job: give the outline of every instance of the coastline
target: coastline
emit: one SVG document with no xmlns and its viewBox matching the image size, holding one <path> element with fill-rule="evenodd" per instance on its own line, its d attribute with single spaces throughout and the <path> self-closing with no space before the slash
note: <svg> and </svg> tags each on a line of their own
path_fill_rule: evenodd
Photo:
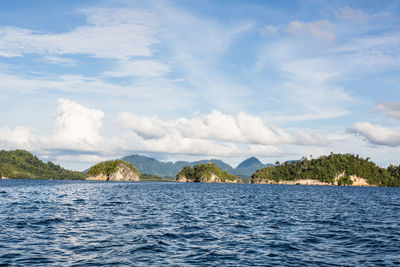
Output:
<svg viewBox="0 0 400 267">
<path fill-rule="evenodd" d="M 290 181 L 280 180 L 282 181 L 276 181 L 272 180 L 260 181 L 252 182 L 250 183 L 257 184 L 274 184 L 295 185 L 313 185 L 334 186 L 339 186 L 338 181 L 344 174 L 342 174 L 335 177 L 335 183 L 330 183 L 324 182 L 314 179 L 302 179 Z M 349 178 L 354 182 L 350 185 L 345 185 L 348 186 L 369 187 L 377 187 L 374 185 L 372 185 L 367 182 L 366 179 L 353 175 Z"/>
</svg>

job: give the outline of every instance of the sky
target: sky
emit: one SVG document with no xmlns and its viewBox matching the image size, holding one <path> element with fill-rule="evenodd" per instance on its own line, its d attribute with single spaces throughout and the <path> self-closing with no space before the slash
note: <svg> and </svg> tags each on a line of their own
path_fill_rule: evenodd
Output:
<svg viewBox="0 0 400 267">
<path fill-rule="evenodd" d="M 0 1 L 0 150 L 26 149 L 45 161 L 50 160 L 70 169 L 83 170 L 97 162 L 133 154 L 141 154 L 167 161 L 219 158 L 234 166 L 250 156 L 255 156 L 265 163 L 325 155 L 331 153 L 351 153 L 370 158 L 380 166 L 400 163 L 400 1 L 346 1 L 301 0 L 297 1 L 207 1 L 42 1 Z"/>
</svg>

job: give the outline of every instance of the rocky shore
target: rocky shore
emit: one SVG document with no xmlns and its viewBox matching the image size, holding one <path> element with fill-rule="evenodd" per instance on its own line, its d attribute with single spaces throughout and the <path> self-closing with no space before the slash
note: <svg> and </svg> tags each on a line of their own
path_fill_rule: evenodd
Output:
<svg viewBox="0 0 400 267">
<path fill-rule="evenodd" d="M 254 184 L 275 184 L 296 185 L 334 185 L 338 186 L 339 184 L 338 182 L 340 178 L 344 176 L 344 174 L 343 173 L 335 177 L 335 181 L 333 184 L 313 179 L 302 179 L 290 181 L 280 180 L 281 181 L 267 180 L 261 180 L 259 181 L 255 180 L 251 182 Z M 351 175 L 350 178 L 352 182 L 351 186 L 372 186 L 364 178 L 358 177 L 354 175 Z"/>
</svg>

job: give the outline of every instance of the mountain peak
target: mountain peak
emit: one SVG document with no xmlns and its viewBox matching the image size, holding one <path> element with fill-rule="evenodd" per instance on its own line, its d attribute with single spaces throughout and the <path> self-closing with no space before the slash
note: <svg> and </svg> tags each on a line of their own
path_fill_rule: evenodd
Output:
<svg viewBox="0 0 400 267">
<path fill-rule="evenodd" d="M 244 168 L 249 167 L 255 165 L 262 165 L 262 164 L 258 158 L 254 157 L 251 157 L 247 159 L 240 163 L 237 167 L 238 168 Z"/>
</svg>

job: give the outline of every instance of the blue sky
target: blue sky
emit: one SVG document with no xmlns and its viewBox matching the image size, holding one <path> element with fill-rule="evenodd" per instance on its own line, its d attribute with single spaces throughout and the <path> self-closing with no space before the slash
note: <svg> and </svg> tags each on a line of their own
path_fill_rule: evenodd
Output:
<svg viewBox="0 0 400 267">
<path fill-rule="evenodd" d="M 0 149 L 26 148 L 45 160 L 52 160 L 68 168 L 83 169 L 98 161 L 138 153 L 164 160 L 219 158 L 233 165 L 250 156 L 256 156 L 265 162 L 283 161 L 312 155 L 316 157 L 330 152 L 359 154 L 385 166 L 390 163 L 399 164 L 400 121 L 400 2 L 396 1 L 1 1 L 0 9 Z"/>
</svg>

